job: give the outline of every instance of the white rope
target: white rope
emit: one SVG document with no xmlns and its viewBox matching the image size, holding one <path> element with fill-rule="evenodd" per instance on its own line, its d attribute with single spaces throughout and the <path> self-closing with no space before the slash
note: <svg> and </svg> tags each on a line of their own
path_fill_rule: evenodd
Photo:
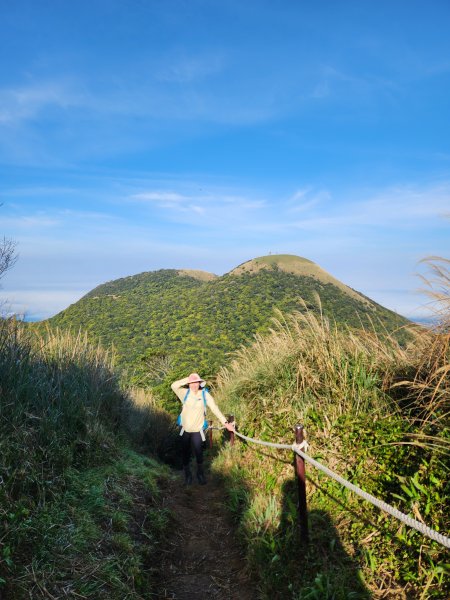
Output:
<svg viewBox="0 0 450 600">
<path fill-rule="evenodd" d="M 307 450 L 306 440 L 300 444 L 295 443 L 291 445 L 266 442 L 245 436 L 236 431 L 235 432 L 237 436 L 247 441 L 261 445 L 281 449 L 292 450 L 309 463 L 361 497 L 409 526 L 415 529 L 424 535 L 450 549 L 450 538 L 435 531 L 417 520 L 412 518 L 386 503 L 376 498 L 355 485 L 349 482 L 303 452 L 303 450 Z"/>
<path fill-rule="evenodd" d="M 292 450 L 292 445 L 283 444 L 267 442 L 259 440 L 254 439 L 243 435 L 235 430 L 236 435 L 241 438 L 247 441 L 261 445 L 280 449 L 285 449 Z"/>
</svg>

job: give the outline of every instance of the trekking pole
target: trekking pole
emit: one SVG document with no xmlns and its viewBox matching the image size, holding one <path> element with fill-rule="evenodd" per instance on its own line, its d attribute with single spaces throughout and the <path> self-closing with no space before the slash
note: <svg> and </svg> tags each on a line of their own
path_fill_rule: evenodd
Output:
<svg viewBox="0 0 450 600">
<path fill-rule="evenodd" d="M 306 485 L 305 462 L 303 458 L 298 453 L 294 452 L 294 466 L 298 489 L 298 515 L 300 530 L 300 539 L 307 545 L 309 536 L 308 529 L 307 504 L 306 495 Z M 295 433 L 295 442 L 300 445 L 304 440 L 304 426 L 297 424 L 294 429 Z"/>
</svg>

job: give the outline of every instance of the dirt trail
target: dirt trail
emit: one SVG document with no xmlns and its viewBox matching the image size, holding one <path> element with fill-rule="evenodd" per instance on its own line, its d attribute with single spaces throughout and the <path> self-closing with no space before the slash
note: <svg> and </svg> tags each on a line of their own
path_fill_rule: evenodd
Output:
<svg viewBox="0 0 450 600">
<path fill-rule="evenodd" d="M 166 598 L 176 600 L 210 600 L 214 598 L 224 600 L 254 600 L 258 597 L 256 590 L 249 580 L 246 571 L 245 560 L 237 543 L 234 528 L 224 508 L 223 488 L 220 482 L 207 471 L 208 484 L 201 486 L 197 483 L 194 470 L 194 483 L 189 486 L 184 486 L 181 472 L 178 472 L 165 491 L 165 505 L 171 512 L 174 518 L 173 531 L 162 551 L 158 598 Z"/>
</svg>

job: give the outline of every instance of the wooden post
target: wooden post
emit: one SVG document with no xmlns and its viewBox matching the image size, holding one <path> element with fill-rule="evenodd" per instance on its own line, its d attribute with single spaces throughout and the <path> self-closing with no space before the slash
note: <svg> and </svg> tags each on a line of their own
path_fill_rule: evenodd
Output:
<svg viewBox="0 0 450 600">
<path fill-rule="evenodd" d="M 234 446 L 235 439 L 235 435 L 234 431 L 230 431 L 229 433 L 230 437 L 230 445 L 233 446 Z M 233 423 L 234 423 L 234 415 L 229 415 L 227 419 L 230 424 Z"/>
<path fill-rule="evenodd" d="M 309 536 L 308 531 L 307 501 L 306 498 L 306 486 L 305 463 L 304 459 L 294 451 L 294 464 L 298 487 L 298 515 L 300 530 L 300 540 L 307 545 Z M 301 444 L 304 440 L 304 429 L 302 425 L 296 425 L 294 429 L 295 433 L 295 439 L 296 443 Z"/>
<path fill-rule="evenodd" d="M 208 421 L 209 425 L 209 448 L 211 449 L 213 446 L 213 429 L 212 431 L 213 421 L 211 420 Z"/>
</svg>

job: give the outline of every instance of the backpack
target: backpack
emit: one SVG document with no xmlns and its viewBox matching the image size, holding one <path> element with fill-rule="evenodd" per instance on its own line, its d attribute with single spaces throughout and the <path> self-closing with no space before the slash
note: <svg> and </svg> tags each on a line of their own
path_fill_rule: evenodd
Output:
<svg viewBox="0 0 450 600">
<path fill-rule="evenodd" d="M 208 427 L 209 426 L 208 422 L 206 418 L 206 409 L 207 405 L 205 393 L 210 390 L 206 389 L 208 388 L 203 388 L 202 391 L 202 395 L 204 407 L 204 423 L 203 421 L 202 431 L 205 431 Z M 177 425 L 181 427 L 182 427 L 181 418 L 181 413 L 180 413 L 177 418 Z M 183 406 L 186 401 L 189 395 L 190 391 L 190 389 L 188 389 L 183 400 Z"/>
</svg>

